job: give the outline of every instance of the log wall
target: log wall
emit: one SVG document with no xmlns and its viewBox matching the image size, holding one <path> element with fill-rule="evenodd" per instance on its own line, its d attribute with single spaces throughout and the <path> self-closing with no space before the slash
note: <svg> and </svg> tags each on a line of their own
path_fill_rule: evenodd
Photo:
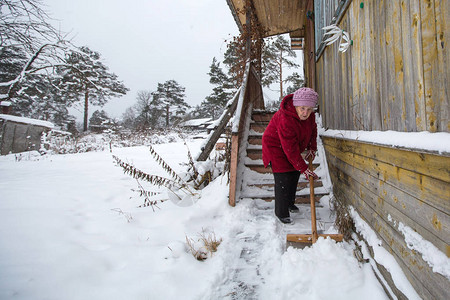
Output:
<svg viewBox="0 0 450 300">
<path fill-rule="evenodd" d="M 422 254 L 409 248 L 399 227 L 400 222 L 411 228 L 449 257 L 450 249 L 450 156 L 395 148 L 336 138 L 322 137 L 327 156 L 328 165 L 333 184 L 335 196 L 353 206 L 364 220 L 376 231 L 384 246 L 395 258 L 411 283 L 418 293 L 425 299 L 446 299 L 450 290 L 450 281 L 439 273 L 434 273 L 426 261 L 422 258 Z"/>
<path fill-rule="evenodd" d="M 406 132 L 428 131 L 433 132 L 450 132 L 449 112 L 450 60 L 449 46 L 450 38 L 450 1 L 446 0 L 376 0 L 372 1 L 352 1 L 342 18 L 337 25 L 349 33 L 354 44 L 344 53 L 338 52 L 338 42 L 326 47 L 317 59 L 316 66 L 316 85 L 320 98 L 319 102 L 323 116 L 323 127 L 334 129 L 359 130 L 392 130 Z"/>
</svg>

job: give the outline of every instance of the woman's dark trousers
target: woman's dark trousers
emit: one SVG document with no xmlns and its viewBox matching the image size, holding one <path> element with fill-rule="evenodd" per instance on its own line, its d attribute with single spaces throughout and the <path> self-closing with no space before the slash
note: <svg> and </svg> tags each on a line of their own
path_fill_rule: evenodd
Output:
<svg viewBox="0 0 450 300">
<path fill-rule="evenodd" d="M 277 217 L 282 218 L 289 217 L 289 206 L 294 204 L 298 181 L 300 176 L 300 171 L 292 171 L 294 172 L 273 173 L 275 182 L 275 213 Z"/>
</svg>

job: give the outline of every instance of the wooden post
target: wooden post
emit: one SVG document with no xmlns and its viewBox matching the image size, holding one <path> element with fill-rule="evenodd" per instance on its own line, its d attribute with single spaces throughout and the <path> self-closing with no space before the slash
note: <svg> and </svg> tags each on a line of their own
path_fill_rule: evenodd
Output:
<svg viewBox="0 0 450 300">
<path fill-rule="evenodd" d="M 247 1 L 248 4 L 246 8 L 246 29 L 247 33 L 246 40 L 246 61 L 249 61 L 251 58 L 251 30 L 252 32 L 251 23 L 251 10 L 250 1 Z"/>
<path fill-rule="evenodd" d="M 238 159 L 239 141 L 239 134 L 232 134 L 231 148 L 232 146 L 231 151 L 230 172 L 229 195 L 229 205 L 233 207 L 234 207 L 236 202 L 237 170 Z"/>
</svg>

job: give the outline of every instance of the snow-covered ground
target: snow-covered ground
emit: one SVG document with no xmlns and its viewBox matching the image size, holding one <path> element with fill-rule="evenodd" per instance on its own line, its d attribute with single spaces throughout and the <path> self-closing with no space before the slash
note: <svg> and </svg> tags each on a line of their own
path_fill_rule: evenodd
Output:
<svg viewBox="0 0 450 300">
<path fill-rule="evenodd" d="M 200 192 L 196 202 L 189 206 L 181 206 L 169 201 L 163 203 L 153 212 L 152 208 L 137 208 L 142 202 L 131 189 L 137 189 L 137 183 L 113 163 L 112 154 L 152 174 L 166 176 L 165 171 L 151 158 L 148 147 L 113 148 L 113 154 L 108 151 L 73 154 L 40 156 L 24 155 L 19 162 L 14 155 L 0 157 L 0 299 L 388 299 L 374 274 L 372 263 L 359 263 L 352 253 L 356 245 L 321 239 L 313 246 L 302 249 L 286 248 L 284 228 L 273 215 L 273 204 L 242 200 L 234 208 L 228 205 L 228 187 L 226 177 L 219 177 Z M 181 141 L 152 146 L 177 172 L 185 169 L 179 163 L 187 161 L 186 146 Z M 203 261 L 196 260 L 188 249 L 187 238 L 197 247 L 200 237 L 212 237 L 222 241 L 217 251 Z M 192 140 L 187 143 L 193 154 L 201 147 L 203 140 Z M 407 283 L 405 289 L 412 299 L 417 295 Z M 236 270 L 258 266 L 257 272 Z M 258 245 L 251 244 L 257 236 Z M 257 252 L 251 245 L 259 247 Z"/>
</svg>

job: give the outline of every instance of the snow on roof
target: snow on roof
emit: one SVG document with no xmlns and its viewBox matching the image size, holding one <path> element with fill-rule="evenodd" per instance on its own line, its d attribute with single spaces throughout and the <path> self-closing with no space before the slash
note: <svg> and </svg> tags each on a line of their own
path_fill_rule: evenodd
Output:
<svg viewBox="0 0 450 300">
<path fill-rule="evenodd" d="M 28 124 L 40 126 L 52 129 L 54 128 L 54 124 L 50 122 L 46 121 L 28 118 L 24 117 L 12 116 L 13 115 L 0 114 L 0 119 L 1 119 L 14 122 Z"/>
<path fill-rule="evenodd" d="M 359 131 L 337 130 L 327 130 L 319 134 L 324 136 L 355 140 L 364 142 L 373 143 L 395 147 L 406 148 L 437 152 L 441 154 L 446 153 L 450 153 L 450 133 L 443 132 L 431 133 L 426 131 L 418 132 L 379 131 Z"/>
<path fill-rule="evenodd" d="M 203 118 L 199 119 L 194 119 L 186 121 L 182 123 L 181 122 L 181 126 L 199 126 L 205 124 L 211 120 L 211 118 Z"/>
<path fill-rule="evenodd" d="M 0 101 L 0 105 L 3 106 L 11 106 L 12 103 L 9 101 Z"/>
</svg>

